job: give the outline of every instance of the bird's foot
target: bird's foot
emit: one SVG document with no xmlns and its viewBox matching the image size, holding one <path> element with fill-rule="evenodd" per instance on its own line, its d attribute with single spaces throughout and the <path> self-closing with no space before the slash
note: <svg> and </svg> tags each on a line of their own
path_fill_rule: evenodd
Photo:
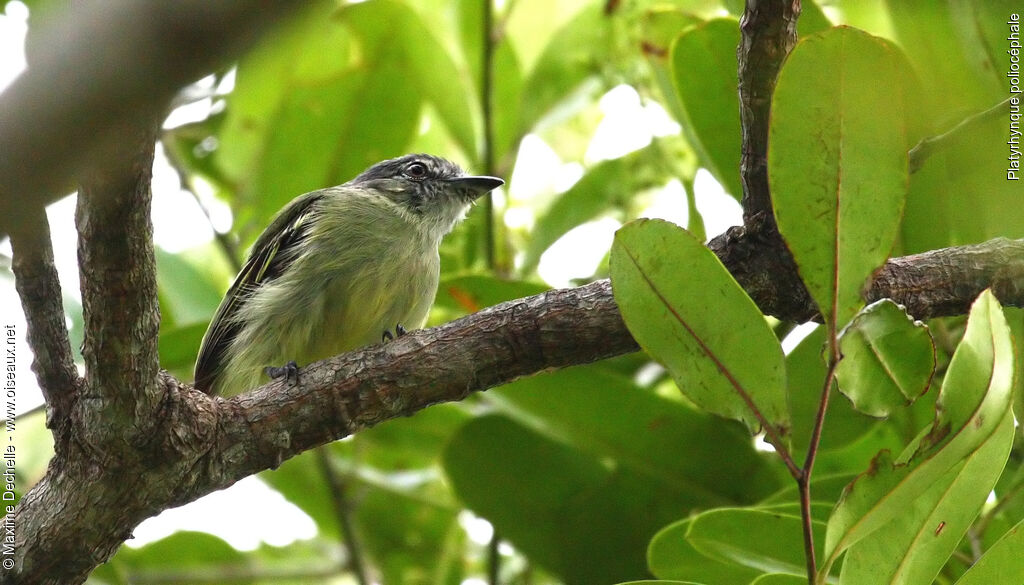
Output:
<svg viewBox="0 0 1024 585">
<path fill-rule="evenodd" d="M 264 372 L 273 379 L 285 378 L 285 381 L 294 384 L 298 382 L 298 367 L 295 361 L 288 361 L 285 365 L 278 367 L 271 366 L 264 368 Z"/>
<path fill-rule="evenodd" d="M 396 324 L 394 335 L 390 330 L 385 330 L 382 334 L 382 338 L 381 342 L 383 343 L 391 341 L 397 337 L 403 337 L 407 332 L 406 328 L 401 324 Z"/>
</svg>

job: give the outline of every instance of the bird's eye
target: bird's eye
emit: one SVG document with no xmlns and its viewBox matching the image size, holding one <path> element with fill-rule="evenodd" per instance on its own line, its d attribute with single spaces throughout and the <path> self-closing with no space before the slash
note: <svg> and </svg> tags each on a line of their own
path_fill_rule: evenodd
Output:
<svg viewBox="0 0 1024 585">
<path fill-rule="evenodd" d="M 420 162 L 413 162 L 406 166 L 404 173 L 408 177 L 412 179 L 422 179 L 426 177 L 428 173 L 426 165 Z"/>
</svg>

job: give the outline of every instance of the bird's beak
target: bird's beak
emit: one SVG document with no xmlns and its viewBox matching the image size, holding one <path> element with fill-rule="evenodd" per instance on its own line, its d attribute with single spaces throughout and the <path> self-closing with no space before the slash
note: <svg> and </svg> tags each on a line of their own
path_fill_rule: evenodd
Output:
<svg viewBox="0 0 1024 585">
<path fill-rule="evenodd" d="M 463 193 L 469 202 L 479 197 L 504 184 L 504 180 L 496 177 L 486 176 L 463 176 L 447 180 L 458 192 Z"/>
</svg>

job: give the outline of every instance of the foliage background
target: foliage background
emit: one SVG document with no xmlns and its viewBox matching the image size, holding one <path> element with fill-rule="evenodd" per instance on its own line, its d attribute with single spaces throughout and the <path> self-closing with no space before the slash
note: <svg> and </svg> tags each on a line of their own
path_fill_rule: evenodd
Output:
<svg viewBox="0 0 1024 585">
<path fill-rule="evenodd" d="M 440 323 L 498 302 L 546 290 L 537 270 L 544 252 L 575 227 L 607 218 L 624 223 L 667 192 L 695 235 L 707 232 L 693 194 L 699 168 L 708 171 L 729 195 L 739 199 L 739 131 L 735 57 L 741 1 L 510 0 L 498 4 L 488 27 L 480 0 L 372 0 L 360 3 L 314 2 L 301 18 L 270 36 L 238 64 L 231 92 L 213 97 L 208 117 L 165 130 L 162 146 L 183 182 L 217 216 L 218 200 L 231 208 L 230 230 L 202 245 L 172 252 L 158 249 L 162 366 L 189 380 L 200 338 L 242 255 L 274 212 L 298 193 L 346 181 L 374 161 L 410 152 L 440 153 L 477 172 L 511 178 L 507 192 L 476 209 L 444 243 L 442 283 L 431 323 Z M 178 533 L 139 549 L 124 548 L 91 578 L 94 583 L 351 583 L 344 540 L 349 538 L 382 583 L 461 583 L 495 570 L 488 546 L 469 537 L 463 509 L 487 519 L 497 529 L 501 583 L 605 583 L 675 575 L 649 543 L 658 530 L 701 509 L 790 501 L 785 469 L 738 425 L 699 411 L 680 395 L 668 375 L 640 354 L 525 379 L 459 403 L 435 406 L 409 419 L 391 421 L 325 448 L 326 460 L 308 452 L 260 478 L 314 520 L 316 537 L 242 552 L 210 534 Z M 804 2 L 800 36 L 845 23 L 898 43 L 917 72 L 912 144 L 1002 100 L 1005 92 L 1005 25 L 1012 2 L 867 1 Z M 1024 237 L 1020 191 L 1003 177 L 1005 123 L 995 120 L 976 126 L 912 177 L 895 253 L 904 254 L 1001 237 Z M 840 397 L 829 412 L 814 494 L 828 501 L 884 447 L 899 453 L 932 419 L 935 390 L 881 422 L 857 413 Z M 679 131 L 609 159 L 594 158 L 588 150 L 604 118 L 599 99 L 620 84 L 634 88 L 644 104 L 659 104 L 679 125 Z M 1024 517 L 1018 450 L 995 490 L 1000 497 L 939 578 L 951 584 L 974 554 Z M 687 568 L 685 578 L 713 584 L 750 583 L 761 572 L 693 550 L 669 565 Z M 543 171 L 522 158 L 524 141 L 542 141 L 564 162 L 576 163 L 580 179 L 567 187 L 551 180 L 529 197 L 516 197 Z M 786 359 L 791 397 L 817 388 L 823 375 L 821 331 L 808 336 Z M 19 485 L 32 485 L 46 468 L 48 435 L 38 414 L 20 424 L 19 443 L 25 446 Z M 962 317 L 931 322 L 942 372 L 964 328 Z M 74 334 L 81 334 L 80 309 L 72 297 L 65 303 Z M 581 282 L 608 276 L 607 258 L 589 275 L 576 275 Z M 45 2 L 30 2 L 29 51 L 33 17 L 46 10 Z M 801 434 L 800 401 L 793 401 L 796 442 Z M 798 531 L 778 531 L 799 551 Z M 341 481 L 333 486 L 324 477 L 325 462 Z M 341 517 L 350 517 L 354 532 L 343 530 Z"/>
</svg>

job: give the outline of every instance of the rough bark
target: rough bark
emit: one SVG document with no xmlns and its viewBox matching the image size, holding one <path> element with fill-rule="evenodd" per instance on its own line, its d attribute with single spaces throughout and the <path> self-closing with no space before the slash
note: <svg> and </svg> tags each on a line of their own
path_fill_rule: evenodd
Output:
<svg viewBox="0 0 1024 585">
<path fill-rule="evenodd" d="M 47 405 L 47 425 L 57 433 L 65 433 L 69 415 L 81 383 L 73 358 L 64 318 L 63 297 L 54 262 L 49 226 L 44 210 L 38 209 L 10 234 L 13 253 L 12 269 L 16 278 L 15 284 L 26 316 L 28 342 L 33 354 L 33 369 Z"/>
</svg>

